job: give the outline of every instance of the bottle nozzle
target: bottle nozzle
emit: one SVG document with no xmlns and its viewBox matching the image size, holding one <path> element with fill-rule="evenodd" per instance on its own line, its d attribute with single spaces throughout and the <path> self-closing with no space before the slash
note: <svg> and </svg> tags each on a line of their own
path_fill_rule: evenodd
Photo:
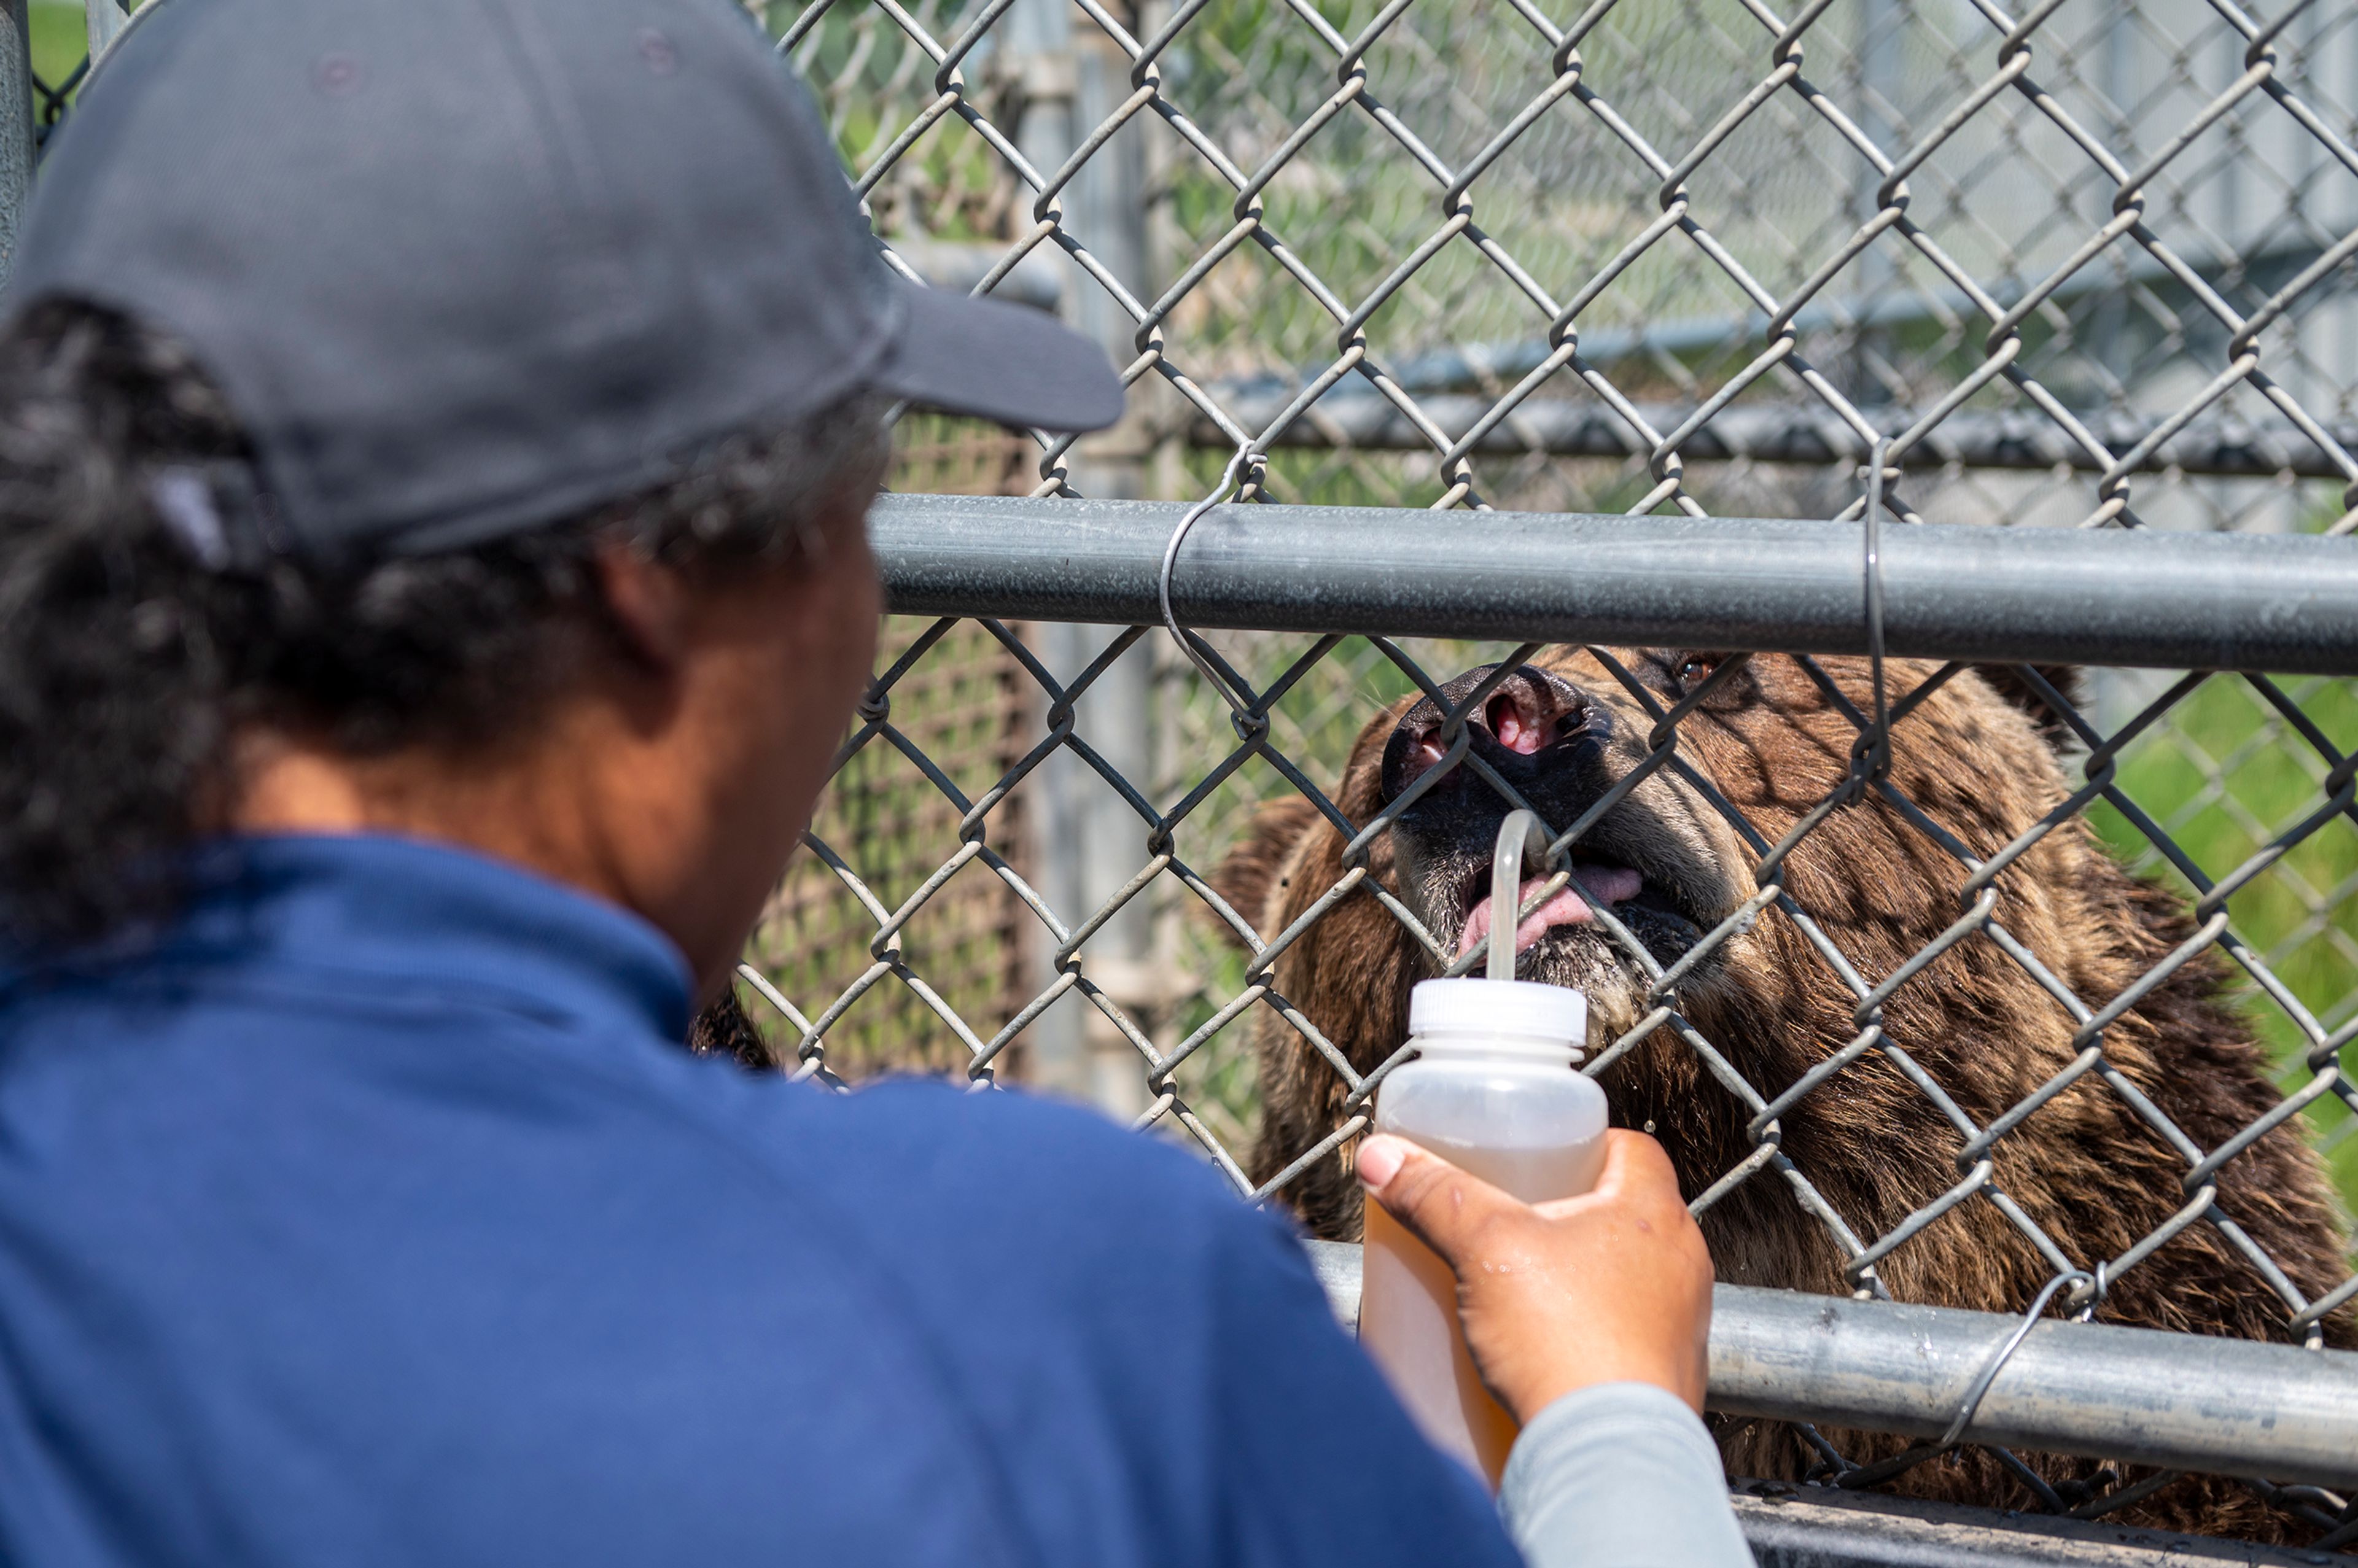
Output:
<svg viewBox="0 0 2358 1568">
<path fill-rule="evenodd" d="M 1520 808 L 1509 813 L 1501 825 L 1494 850 L 1489 939 L 1486 976 L 1492 980 L 1515 979 L 1521 877 L 1526 865 L 1543 870 L 1546 836 L 1535 813 Z"/>
</svg>

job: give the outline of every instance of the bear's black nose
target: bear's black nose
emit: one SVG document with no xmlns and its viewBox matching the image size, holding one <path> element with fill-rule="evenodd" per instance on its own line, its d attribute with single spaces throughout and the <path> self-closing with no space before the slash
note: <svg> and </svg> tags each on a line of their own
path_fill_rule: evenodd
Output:
<svg viewBox="0 0 2358 1568">
<path fill-rule="evenodd" d="M 1562 677 L 1525 665 L 1503 677 L 1466 719 L 1470 751 L 1512 775 L 1533 766 L 1540 753 L 1585 734 L 1595 710 L 1586 696 Z M 1445 711 L 1428 698 L 1403 716 L 1386 745 L 1380 796 L 1387 805 L 1446 755 L 1449 747 L 1441 735 Z M 1453 708 L 1478 687 L 1495 666 L 1485 666 L 1466 673 L 1442 688 L 1442 694 Z"/>
</svg>

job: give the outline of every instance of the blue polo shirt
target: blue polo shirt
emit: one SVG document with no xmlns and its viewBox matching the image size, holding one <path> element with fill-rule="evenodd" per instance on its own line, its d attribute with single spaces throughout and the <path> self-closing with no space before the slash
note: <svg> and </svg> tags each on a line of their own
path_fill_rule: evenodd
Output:
<svg viewBox="0 0 2358 1568">
<path fill-rule="evenodd" d="M 907 1081 L 841 1098 L 683 1053 L 690 981 L 668 941 L 626 913 L 488 860 L 406 841 L 352 837 L 247 841 L 235 871 L 140 957 L 0 977 L 0 1561 L 46 1564 L 1090 1564 L 1513 1563 L 1513 1553 L 1476 1483 L 1426 1447 L 1328 1311 L 1282 1224 L 1243 1207 L 1195 1162 L 1067 1107 Z"/>
</svg>

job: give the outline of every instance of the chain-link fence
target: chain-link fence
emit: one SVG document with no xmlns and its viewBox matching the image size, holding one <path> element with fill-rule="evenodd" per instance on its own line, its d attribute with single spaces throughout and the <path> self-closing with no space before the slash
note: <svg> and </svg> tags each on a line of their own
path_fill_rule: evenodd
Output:
<svg viewBox="0 0 2358 1568">
<path fill-rule="evenodd" d="M 2048 6 L 2020 22 L 1994 8 L 1887 4 L 1815 6 L 1793 23 L 1740 5 L 1595 5 L 1566 24 L 1511 4 L 1329 8 L 1225 4 L 1129 10 L 1017 0 L 1008 5 L 769 7 L 793 57 L 825 101 L 881 233 L 914 271 L 1053 307 L 1114 343 L 1134 377 L 1132 427 L 1094 453 L 1091 493 L 1195 495 L 1248 437 L 1256 449 L 1246 492 L 1314 501 L 1855 516 L 1867 442 L 1887 435 L 1903 516 L 2273 530 L 2344 528 L 2358 326 L 2349 294 L 2358 24 L 2328 6 L 2298 7 L 2269 26 L 2198 2 Z M 2213 704 L 2150 737 L 2185 783 L 2163 805 L 2258 825 L 2238 779 L 2301 762 L 2301 739 L 2274 708 Z M 2331 886 L 2294 889 L 2268 942 L 2345 949 Z M 1223 714 L 1171 690 L 1162 768 Z M 2095 708 L 2115 720 L 2136 709 L 2136 688 L 2100 676 Z M 1357 671 L 1308 676 L 1325 701 L 1352 695 Z M 1050 450 L 1044 484 L 1071 489 L 1073 454 Z M 1198 949 L 1178 960 L 1193 975 L 1219 960 Z M 1164 681 L 1193 673 L 1165 649 Z"/>
<path fill-rule="evenodd" d="M 2194 526 L 2323 526 L 2345 517 L 2353 319 L 2340 280 L 2358 209 L 2349 146 L 2358 19 L 2332 5 L 2294 6 L 2266 23 L 2199 0 L 2046 5 L 2018 19 L 1992 5 L 1881 0 L 1809 6 L 1791 20 L 1736 0 L 1595 5 L 1566 20 L 1502 0 L 1431 6 L 1205 4 L 1129 11 L 1014 0 L 1004 5 L 813 5 L 791 18 L 792 54 L 827 103 L 882 236 L 936 278 L 1055 298 L 1122 340 L 1149 436 L 1225 454 L 1244 439 L 1348 455 L 1280 457 L 1268 487 L 1286 499 L 1424 503 L 1474 499 L 1574 508 L 1856 514 L 1856 463 L 1878 430 L 1914 475 L 1894 501 L 1955 520 L 2163 522 Z"/>
<path fill-rule="evenodd" d="M 1027 301 L 1093 332 L 1126 369 L 1130 416 L 1106 438 L 1031 443 L 1017 476 L 900 472 L 903 490 L 1029 490 L 1040 502 L 993 524 L 1022 592 L 921 590 L 911 555 L 885 560 L 898 602 L 947 613 L 896 631 L 813 838 L 752 953 L 779 1054 L 806 1072 L 915 1065 L 1081 1090 L 1199 1151 L 1244 1193 L 1351 1233 L 1347 1162 L 1419 975 L 1465 970 L 1464 848 L 1512 803 L 1534 806 L 1556 835 L 1531 962 L 1597 1001 L 1590 1069 L 1673 1151 L 1726 1276 L 1752 1283 L 2279 1341 L 2353 1344 L 2345 1207 L 2358 1189 L 2358 1099 L 2342 1068 L 2358 992 L 2358 656 L 2273 635 L 2323 613 L 2285 570 L 2344 592 L 2336 546 L 2288 536 L 2189 554 L 2184 533 L 2345 535 L 2358 520 L 2358 11 L 2309 0 L 2250 12 L 2233 0 L 1816 0 L 1787 10 L 1747 0 L 822 0 L 756 8 L 823 103 L 887 254 L 913 276 Z M 2300 1541 L 2318 1552 L 2358 1546 L 2345 1473 L 2191 1476 L 2091 1438 L 2055 1455 L 1967 1444 L 2000 1354 L 1928 1443 L 1801 1419 L 1725 1425 L 1739 1473 Z M 1304 611 L 1206 610 L 1200 535 L 1242 525 L 1215 512 L 1118 615 L 1068 588 L 1096 525 L 1179 529 L 1178 509 L 1121 514 L 1128 497 L 1374 506 L 1293 554 L 1275 541 L 1238 557 Z M 1826 535 L 1679 519 L 1826 519 L 1855 562 L 1833 623 L 1773 586 Z M 1356 567 L 1355 527 L 1406 600 L 1456 584 L 1412 613 L 1328 591 Z M 1882 570 L 1951 524 L 1983 524 L 1887 607 Z M 2220 601 L 2211 632 L 2144 633 L 2194 582 Z M 2080 598 L 2038 621 L 2034 579 L 2054 571 Z M 1949 643 L 1898 608 L 1960 602 Z M 32 104 L 54 122 L 80 72 L 50 72 Z"/>
<path fill-rule="evenodd" d="M 970 1068 L 977 1044 L 963 1020 L 1008 1016 L 1026 1000 L 1034 925 L 1012 890 L 983 866 L 972 866 L 930 891 L 923 930 L 871 951 L 881 914 L 956 855 L 963 810 L 957 794 L 983 795 L 1031 746 L 1040 700 L 1021 663 L 979 624 L 929 630 L 925 622 L 894 618 L 879 654 L 885 667 L 909 666 L 878 697 L 911 749 L 862 747 L 844 758 L 811 831 L 830 851 L 798 857 L 762 915 L 745 960 L 765 1000 L 773 1049 L 790 1054 L 806 1033 L 825 1038 L 827 1067 L 849 1081 L 889 1072 L 957 1073 Z M 926 493 L 999 494 L 1028 489 L 1023 443 L 1007 432 L 936 418 L 909 417 L 897 427 L 892 487 Z M 1018 846 L 1010 862 L 1022 874 L 1028 795 L 1016 795 L 994 814 L 995 833 Z M 805 1016 L 791 998 L 817 1002 L 821 1011 Z M 951 787 L 941 788 L 926 768 L 936 768 Z"/>
<path fill-rule="evenodd" d="M 1593 1000 L 1592 1059 L 1622 1116 L 1663 1136 L 1732 1280 L 2017 1313 L 2035 1303 L 2111 1322 L 2347 1346 L 2353 1338 L 2345 1236 L 2312 1146 L 2348 1124 L 2346 979 L 2310 952 L 2297 909 L 2347 880 L 2357 766 L 2329 682 L 2248 674 L 2183 676 L 2122 724 L 2100 730 L 2051 666 L 1715 652 L 1777 628 L 1822 645 L 1825 631 L 1773 600 L 1824 540 L 1761 524 L 1666 599 L 1648 575 L 1665 552 L 1701 552 L 1706 533 L 1493 513 L 1487 537 L 1547 585 L 1504 617 L 1571 598 L 1594 624 L 1626 624 L 1618 601 L 1697 635 L 1702 651 L 1473 643 L 1303 632 L 1190 633 L 1234 718 L 1150 789 L 1120 776 L 1137 831 L 1122 889 L 1101 908 L 1033 911 L 1055 978 L 1012 1012 L 974 1025 L 979 1064 L 1011 1044 L 1048 1005 L 1091 1005 L 1128 1033 L 1152 1100 L 1142 1121 L 1181 1130 L 1248 1194 L 1293 1205 L 1325 1235 L 1355 1230 L 1347 1151 L 1401 1042 L 1409 982 L 1479 965 L 1484 948 L 1460 942 L 1499 816 L 1527 803 L 1558 830 L 1559 871 L 1527 888 L 1527 909 L 1557 911 L 1524 971 L 1582 985 Z M 1784 1423 L 1726 1433 L 1738 1472 L 2340 1544 L 2352 1539 L 2346 1496 L 2319 1488 L 2189 1478 L 2158 1467 L 1952 1449 Z M 1137 513 L 1059 500 L 976 518 L 990 546 L 957 545 L 959 514 L 911 497 L 879 514 L 889 582 L 911 607 L 1109 614 L 1088 583 L 1088 531 L 1130 527 L 1144 610 L 1176 506 Z M 1276 517 L 1218 568 L 1176 555 L 1175 600 L 1287 564 L 1302 581 L 1255 591 L 1297 601 L 1279 623 L 1380 624 L 1422 593 L 1415 623 L 1497 624 L 1478 601 L 1499 579 L 1480 559 L 1434 564 L 1419 588 L 1390 589 L 1432 542 L 1420 514 L 1351 514 L 1323 526 L 1306 509 L 1260 507 Z M 1233 954 L 1175 1015 L 1145 1017 L 1092 982 L 1089 941 L 1113 907 L 1179 886 Z M 2131 752 L 2168 713 L 2208 714 L 2260 702 L 2314 748 L 2310 770 L 2223 756 L 2224 803 L 2181 799 L 2172 832 L 2138 798 L 2178 753 Z M 2065 604 L 2142 547 L 2182 597 L 2215 602 L 2203 564 L 2227 577 L 2284 546 L 2298 575 L 2339 554 L 2331 541 L 2230 540 L 2236 552 L 2190 557 L 2119 536 L 2020 535 L 2104 553 L 2034 560 Z M 988 858 L 994 810 L 1053 750 L 1089 743 L 1071 711 L 1120 658 L 1156 661 L 1161 632 L 1133 631 L 1088 670 L 1029 668 L 1045 700 L 1035 746 L 988 791 L 965 795 L 964 863 Z M 1890 558 L 1939 535 L 1943 560 L 1907 568 L 1911 652 L 1930 647 L 1922 604 L 1972 595 L 1955 569 L 1985 531 L 1891 525 Z M 2135 589 L 2079 643 L 2120 647 L 2170 613 Z M 1836 615 L 1867 621 L 1858 529 L 1821 523 L 1838 535 Z M 1238 1058 L 1216 1045 L 1257 1036 L 1261 1104 L 1239 1096 Z M 926 918 L 921 886 L 879 924 L 903 942 Z M 889 711 L 873 700 L 853 746 L 899 745 Z M 2015 609 L 2025 648 L 2055 649 L 2054 622 Z M 2007 631 L 1986 599 L 1956 612 L 1994 642 Z M 2299 819 L 2247 849 L 2261 807 Z M 2169 873 L 2132 876 L 2131 833 Z M 2273 923 L 2283 971 L 2244 929 Z M 2282 576 L 2261 594 L 2288 623 Z M 1568 919 L 1554 900 L 1570 886 L 1586 907 Z M 2181 648 L 2226 634 L 2173 632 Z"/>
<path fill-rule="evenodd" d="M 771 13 L 784 50 L 821 94 L 881 237 L 912 273 L 1051 308 L 1109 343 L 1132 384 L 1130 419 L 1106 441 L 1041 444 L 1036 493 L 1079 506 L 1125 495 L 1473 509 L 1423 525 L 1433 560 L 1488 562 L 1509 597 L 1515 548 L 1479 509 L 1859 520 L 1929 523 L 2341 535 L 2358 525 L 2358 16 L 2314 4 L 2255 16 L 2223 0 L 2052 0 L 2018 15 L 1981 0 L 1832 0 L 1784 14 L 1752 0 L 1600 0 L 1571 15 L 1515 0 L 819 3 Z M 1790 657 L 1770 629 L 1676 654 L 1498 646 L 1471 615 L 1454 642 L 1240 631 L 1086 641 L 1060 665 L 1002 636 L 1043 696 L 1025 753 L 987 786 L 960 785 L 956 874 L 988 866 L 1025 901 L 1040 952 L 1025 995 L 962 1026 L 980 1066 L 1066 1011 L 1131 1063 L 1129 1108 L 1200 1148 L 1240 1189 L 1351 1233 L 1347 1162 L 1417 975 L 1463 968 L 1465 849 L 1509 801 L 1535 805 L 1560 836 L 1541 905 L 1574 884 L 1586 919 L 1541 937 L 1533 962 L 1586 985 L 1609 1027 L 1591 1043 L 1623 1114 L 1665 1134 L 1731 1279 L 2017 1312 L 2044 1308 L 2198 1332 L 2351 1343 L 2346 1237 L 2324 1170 L 2358 1185 L 2342 1044 L 2358 1012 L 2351 665 L 2296 677 L 2097 667 L 2082 687 L 2050 670 Z M 2343 1495 L 1786 1425 L 1725 1434 L 1732 1464 L 1751 1472 L 2346 1545 L 2358 1525 Z M 1127 840 L 1001 822 L 1046 768 L 1074 762 Z M 910 877 L 877 907 L 877 957 L 924 931 L 929 884 Z M 922 767 L 879 699 L 850 742 Z M 1156 985 L 1103 938 L 1146 909 Z M 1058 854 L 1092 860 L 1076 900 L 1043 894 Z M 1386 748 L 1428 747 L 1437 765 L 1401 776 Z M 1123 671 L 1152 700 L 1089 705 Z"/>
</svg>

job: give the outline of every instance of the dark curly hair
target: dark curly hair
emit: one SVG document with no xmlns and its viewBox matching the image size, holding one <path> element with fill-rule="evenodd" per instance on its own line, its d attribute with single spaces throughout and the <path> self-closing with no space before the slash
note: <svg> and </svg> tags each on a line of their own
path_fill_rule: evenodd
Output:
<svg viewBox="0 0 2358 1568">
<path fill-rule="evenodd" d="M 36 305 L 0 333 L 0 936 L 21 950 L 81 943 L 166 917 L 185 896 L 190 846 L 219 830 L 230 804 L 232 746 L 242 729 L 261 724 L 299 731 L 352 756 L 427 743 L 470 748 L 529 724 L 592 638 L 613 635 L 590 563 L 598 542 L 616 538 L 684 570 L 796 560 L 825 547 L 817 522 L 841 485 L 879 481 L 886 451 L 881 404 L 862 397 L 786 431 L 752 431 L 683 455 L 667 482 L 587 514 L 465 550 L 323 569 L 281 556 L 230 570 L 187 520 L 186 486 L 228 511 L 258 492 L 248 444 L 227 401 L 182 343 L 124 316 L 74 301 Z"/>
</svg>

